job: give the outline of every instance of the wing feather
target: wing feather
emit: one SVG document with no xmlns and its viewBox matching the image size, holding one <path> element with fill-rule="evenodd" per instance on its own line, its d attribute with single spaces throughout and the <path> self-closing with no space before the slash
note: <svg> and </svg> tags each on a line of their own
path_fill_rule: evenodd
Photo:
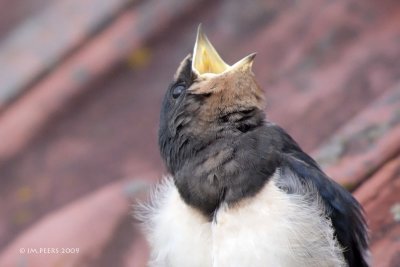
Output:
<svg viewBox="0 0 400 267">
<path fill-rule="evenodd" d="M 345 250 L 344 255 L 350 267 L 365 267 L 369 266 L 367 257 L 368 253 L 368 244 L 367 225 L 364 216 L 362 207 L 357 201 L 349 192 L 327 176 L 310 156 L 303 152 L 296 142 L 282 129 L 278 126 L 274 126 L 275 130 L 279 132 L 282 153 L 281 156 L 281 167 L 282 177 L 295 177 L 300 180 L 295 183 L 288 181 L 281 181 L 281 186 L 290 193 L 298 193 L 305 188 L 299 188 L 299 185 L 304 187 L 310 184 L 316 189 L 316 192 L 322 200 L 326 214 L 331 219 L 338 241 Z M 293 173 L 296 175 L 285 175 L 285 172 L 289 173 Z"/>
</svg>

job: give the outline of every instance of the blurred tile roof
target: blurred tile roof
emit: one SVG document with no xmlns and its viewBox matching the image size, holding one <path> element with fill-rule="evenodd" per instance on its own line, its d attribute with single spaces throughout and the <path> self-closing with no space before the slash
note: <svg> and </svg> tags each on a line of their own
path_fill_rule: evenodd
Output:
<svg viewBox="0 0 400 267">
<path fill-rule="evenodd" d="M 180 1 L 105 1 L 98 0 L 82 1 L 58 0 L 27 18 L 0 42 L 1 79 L 17 81 L 0 85 L 0 140 L 8 140 L 0 143 L 0 266 L 8 266 L 11 262 L 34 259 L 18 254 L 14 248 L 38 237 L 50 247 L 61 240 L 45 240 L 51 234 L 38 231 L 45 226 L 54 226 L 60 220 L 69 220 L 65 232 L 82 228 L 88 230 L 74 241 L 74 246 L 101 232 L 105 235 L 82 246 L 81 253 L 65 260 L 65 264 L 101 266 L 142 266 L 146 256 L 146 249 L 138 231 L 129 225 L 128 202 L 122 201 L 135 185 L 119 181 L 157 180 L 163 171 L 156 144 L 158 114 L 162 95 L 181 59 L 191 50 L 197 25 L 201 21 L 207 34 L 228 62 L 232 62 L 254 51 L 258 52 L 254 67 L 255 74 L 266 92 L 268 117 L 284 127 L 305 149 L 316 157 L 330 176 L 351 190 L 364 206 L 371 228 L 372 251 L 375 266 L 392 267 L 400 265 L 400 193 L 400 49 L 400 2 L 391 0 L 377 1 L 336 0 L 290 1 L 254 1 L 250 4 L 227 0 L 211 1 L 200 0 Z M 102 225 L 97 212 L 109 197 L 115 199 L 115 210 Z M 52 17 L 58 23 L 48 32 L 40 22 Z M 83 206 L 94 212 L 80 212 L 71 208 Z M 52 42 L 38 37 L 40 33 L 48 33 Z M 38 257 L 32 266 L 43 266 Z M 10 50 L 17 51 L 17 57 L 10 57 Z M 10 96 L 20 96 L 10 102 Z"/>
</svg>

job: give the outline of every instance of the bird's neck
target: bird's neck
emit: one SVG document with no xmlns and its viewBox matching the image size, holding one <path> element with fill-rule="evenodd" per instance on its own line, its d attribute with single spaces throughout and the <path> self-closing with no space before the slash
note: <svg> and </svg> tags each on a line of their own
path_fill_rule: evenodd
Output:
<svg viewBox="0 0 400 267">
<path fill-rule="evenodd" d="M 244 198 L 255 194 L 262 188 L 266 180 L 274 173 L 277 166 L 276 158 L 268 154 L 268 144 L 261 137 L 257 129 L 248 132 L 233 135 L 228 134 L 219 138 L 199 140 L 189 136 L 183 137 L 173 146 L 181 149 L 173 152 L 170 156 L 181 161 L 173 172 L 174 179 L 181 196 L 187 204 L 191 205 L 198 209 L 211 218 L 214 213 L 223 202 L 228 203 L 234 203 Z"/>
</svg>

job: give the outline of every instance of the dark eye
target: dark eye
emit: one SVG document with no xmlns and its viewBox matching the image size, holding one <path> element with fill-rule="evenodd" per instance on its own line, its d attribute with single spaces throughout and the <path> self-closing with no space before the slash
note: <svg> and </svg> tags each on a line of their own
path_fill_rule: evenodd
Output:
<svg viewBox="0 0 400 267">
<path fill-rule="evenodd" d="M 183 85 L 178 85 L 174 87 L 172 91 L 172 97 L 175 99 L 179 97 L 185 90 L 185 86 Z"/>
</svg>

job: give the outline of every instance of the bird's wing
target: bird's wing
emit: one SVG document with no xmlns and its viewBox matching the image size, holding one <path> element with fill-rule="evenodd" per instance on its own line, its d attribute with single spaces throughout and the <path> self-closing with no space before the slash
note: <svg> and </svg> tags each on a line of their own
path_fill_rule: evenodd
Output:
<svg viewBox="0 0 400 267">
<path fill-rule="evenodd" d="M 367 250 L 368 244 L 367 229 L 362 208 L 349 192 L 332 180 L 323 172 L 315 161 L 303 151 L 297 144 L 283 129 L 276 127 L 276 130 L 280 132 L 281 139 L 282 158 L 282 162 L 280 170 L 282 172 L 280 186 L 289 193 L 302 193 L 309 189 L 311 184 L 315 194 L 319 195 L 325 208 L 326 215 L 331 219 L 337 238 L 339 242 L 345 250 L 344 255 L 350 267 L 354 266 L 363 267 L 368 267 L 367 258 Z M 290 181 L 290 179 L 296 179 L 296 181 Z M 284 175 L 286 174 L 295 174 L 293 175 Z"/>
</svg>

